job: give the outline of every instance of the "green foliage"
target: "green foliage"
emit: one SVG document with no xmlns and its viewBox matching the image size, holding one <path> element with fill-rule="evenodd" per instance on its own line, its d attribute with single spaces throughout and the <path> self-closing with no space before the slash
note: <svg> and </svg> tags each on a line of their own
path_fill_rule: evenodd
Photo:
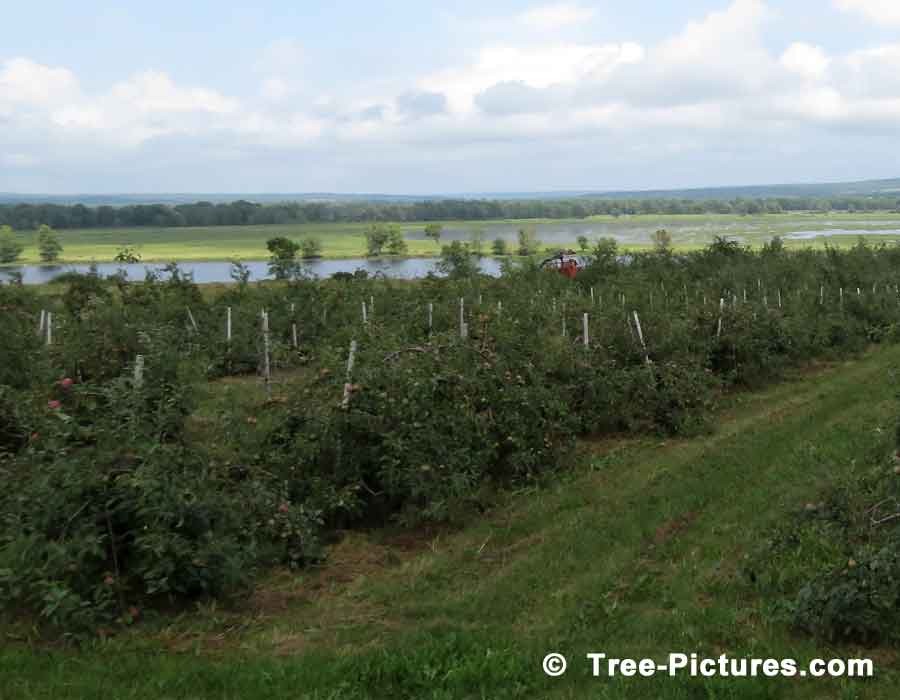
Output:
<svg viewBox="0 0 900 700">
<path fill-rule="evenodd" d="M 291 277 L 295 274 L 297 266 L 296 256 L 302 246 L 293 241 L 284 237 L 275 237 L 268 240 L 266 244 L 267 248 L 270 252 L 269 271 L 276 279 L 287 279 Z"/>
<path fill-rule="evenodd" d="M 671 254 L 672 248 L 672 235 L 665 229 L 659 229 L 653 233 L 652 239 L 655 251 L 659 254 L 666 255 Z"/>
<path fill-rule="evenodd" d="M 465 278 L 474 275 L 478 270 L 477 260 L 467 244 L 457 241 L 452 241 L 450 245 L 442 246 L 441 256 L 436 266 L 439 272 L 453 278 Z"/>
<path fill-rule="evenodd" d="M 895 449 L 891 435 L 885 435 L 872 444 L 861 469 L 847 473 L 834 469 L 836 475 L 802 509 L 789 515 L 773 532 L 748 565 L 753 570 L 753 581 L 763 590 L 778 595 L 778 613 L 797 629 L 832 642 L 894 643 L 900 640 L 900 534 L 896 527 L 900 500 L 899 457 L 884 458 L 884 448 Z"/>
<path fill-rule="evenodd" d="M 504 256 L 508 254 L 508 248 L 506 240 L 500 237 L 494 239 L 492 243 L 492 253 L 497 256 Z"/>
<path fill-rule="evenodd" d="M 432 222 L 425 225 L 424 230 L 425 236 L 435 242 L 435 244 L 439 244 L 443 230 L 443 226 L 441 224 Z"/>
<path fill-rule="evenodd" d="M 391 236 L 391 229 L 387 224 L 379 223 L 373 223 L 366 229 L 365 233 L 367 252 L 368 256 L 376 257 L 381 255 Z"/>
<path fill-rule="evenodd" d="M 305 259 L 315 258 L 320 256 L 322 248 L 321 242 L 318 238 L 312 237 L 308 237 L 301 240 L 300 247 L 301 256 Z"/>
<path fill-rule="evenodd" d="M 518 244 L 517 253 L 520 256 L 529 256 L 538 253 L 538 243 L 534 227 L 526 227 L 518 230 L 517 237 Z"/>
<path fill-rule="evenodd" d="M 38 230 L 37 239 L 39 254 L 41 261 L 47 263 L 56 261 L 63 249 L 58 237 L 54 231 L 47 224 L 42 224 Z"/>
<path fill-rule="evenodd" d="M 470 246 L 458 241 L 443 247 L 441 265 L 449 280 L 434 276 L 413 284 L 358 274 L 322 281 L 251 285 L 237 268 L 238 286 L 206 294 L 174 265 L 136 282 L 72 274 L 57 291 L 0 285 L 0 324 L 10 339 L 0 345 L 0 466 L 12 481 L 0 499 L 0 513 L 8 514 L 0 550 L 3 593 L 12 608 L 36 611 L 60 626 L 80 629 L 127 618 L 129 608 L 242 590 L 254 570 L 281 562 L 299 567 L 321 555 L 321 542 L 336 529 L 397 521 L 402 523 L 458 521 L 484 507 L 487 494 L 499 487 L 528 485 L 566 464 L 576 435 L 642 434 L 687 435 L 701 430 L 723 389 L 775 380 L 788 368 L 816 358 L 842 357 L 873 342 L 894 342 L 900 328 L 894 281 L 900 250 L 862 245 L 848 251 L 755 253 L 722 240 L 702 252 L 683 255 L 634 254 L 620 258 L 614 240 L 599 241 L 575 281 L 539 267 L 534 257 L 509 262 L 501 279 L 478 275 Z M 270 402 L 250 377 L 243 386 L 258 402 L 210 404 L 205 395 L 228 394 L 240 375 L 257 373 L 263 353 L 259 310 L 270 311 L 270 364 L 292 383 Z M 804 609 L 825 619 L 834 580 L 810 588 Z M 48 347 L 36 330 L 41 308 L 54 313 L 54 343 Z M 889 566 L 885 541 L 855 559 Z M 274 240 L 271 251 L 297 253 L 296 243 Z M 348 346 L 359 343 L 352 375 L 346 376 Z M 225 308 L 232 309 L 233 338 L 225 340 Z M 581 338 L 583 314 L 589 314 L 590 343 Z M 145 364 L 140 382 L 135 379 L 139 355 Z M 460 337 L 460 297 L 467 334 Z M 206 379 L 222 376 L 230 380 L 207 386 Z M 364 301 L 368 312 L 364 327 L 359 314 Z"/>
<path fill-rule="evenodd" d="M 2 225 L 0 228 L 0 263 L 14 263 L 20 257 L 24 247 L 16 238 L 10 225 Z"/>
<path fill-rule="evenodd" d="M 408 249 L 402 230 L 399 225 L 394 224 L 389 226 L 387 245 L 387 252 L 391 255 L 402 255 L 406 253 Z"/>
<path fill-rule="evenodd" d="M 589 239 L 583 235 L 579 235 L 576 239 L 580 249 L 583 253 L 587 253 L 589 249 L 590 245 Z"/>
<path fill-rule="evenodd" d="M 123 246 L 116 254 L 113 261 L 126 264 L 136 264 L 141 262 L 141 255 L 130 246 Z"/>
<path fill-rule="evenodd" d="M 477 225 L 472 228 L 470 235 L 470 248 L 473 254 L 478 258 L 483 257 L 484 237 L 484 227 Z"/>
<path fill-rule="evenodd" d="M 230 264 L 230 269 L 229 276 L 233 282 L 237 283 L 240 290 L 245 290 L 252 274 L 249 267 L 243 262 L 234 260 Z"/>
</svg>

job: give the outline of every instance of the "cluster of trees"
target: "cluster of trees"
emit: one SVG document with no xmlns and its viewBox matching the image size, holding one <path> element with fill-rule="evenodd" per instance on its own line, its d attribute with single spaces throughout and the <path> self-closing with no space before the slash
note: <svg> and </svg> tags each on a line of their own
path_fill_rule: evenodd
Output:
<svg viewBox="0 0 900 700">
<path fill-rule="evenodd" d="M 365 233 L 367 248 L 367 256 L 378 256 L 385 253 L 389 255 L 402 255 L 406 253 L 408 248 L 401 229 L 399 225 L 395 224 L 376 223 L 369 226 Z M 440 235 L 438 231 L 436 241 Z M 430 237 L 434 238 L 433 232 Z"/>
<path fill-rule="evenodd" d="M 695 200 L 666 198 L 594 199 L 588 197 L 553 200 L 466 200 L 452 199 L 411 202 L 291 202 L 263 204 L 240 200 L 229 203 L 198 202 L 191 204 L 166 205 L 162 204 L 88 207 L 84 205 L 34 204 L 0 205 L 0 225 L 6 224 L 17 230 L 32 230 L 45 223 L 56 229 L 99 228 L 146 226 L 164 227 L 284 224 L 300 223 L 471 220 L 549 218 L 581 218 L 594 215 L 681 214 L 757 214 L 799 211 L 862 211 L 897 210 L 900 206 L 897 196 L 879 196 L 785 197 Z"/>
<path fill-rule="evenodd" d="M 321 243 L 318 239 L 311 237 L 302 239 L 299 243 L 285 237 L 275 237 L 268 240 L 266 244 L 270 253 L 269 268 L 270 273 L 277 279 L 288 279 L 296 277 L 302 270 L 297 258 L 299 254 L 302 259 L 307 260 L 319 257 L 321 252 Z"/>
<path fill-rule="evenodd" d="M 63 249 L 62 245 L 56 233 L 50 226 L 43 224 L 37 230 L 37 244 L 40 258 L 42 262 L 51 263 L 56 261 Z M 24 250 L 24 246 L 9 225 L 0 225 L 0 263 L 10 264 L 17 262 Z"/>
</svg>

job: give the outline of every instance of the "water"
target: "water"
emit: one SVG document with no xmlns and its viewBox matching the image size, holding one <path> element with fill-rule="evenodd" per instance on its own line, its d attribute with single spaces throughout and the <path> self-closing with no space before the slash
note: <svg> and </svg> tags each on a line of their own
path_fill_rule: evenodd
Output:
<svg viewBox="0 0 900 700">
<path fill-rule="evenodd" d="M 360 268 L 371 274 L 382 274 L 388 277 L 403 279 L 414 279 L 435 271 L 436 259 L 422 258 L 390 259 L 376 259 L 353 258 L 310 261 L 306 266 L 310 273 L 321 278 L 327 278 L 337 272 L 354 272 Z M 9 279 L 12 272 L 22 273 L 24 284 L 43 284 L 67 272 L 87 273 L 91 268 L 90 264 L 51 265 L 27 265 L 0 268 L 0 280 Z M 197 262 L 182 262 L 178 264 L 180 272 L 193 274 L 195 283 L 231 282 L 231 264 L 226 261 L 201 261 Z M 142 280 L 149 269 L 160 273 L 165 265 L 153 263 L 123 264 L 119 263 L 96 263 L 96 269 L 101 276 L 111 276 L 124 268 L 130 280 Z M 266 261 L 244 261 L 251 274 L 251 280 L 271 279 Z M 479 262 L 482 272 L 495 276 L 500 275 L 500 261 L 492 258 L 484 258 Z"/>
<path fill-rule="evenodd" d="M 838 229 L 802 231 L 796 231 L 785 235 L 784 239 L 808 240 L 820 237 L 828 237 L 840 235 L 853 235 L 857 236 L 866 235 L 887 235 L 900 236 L 900 229 Z"/>
</svg>

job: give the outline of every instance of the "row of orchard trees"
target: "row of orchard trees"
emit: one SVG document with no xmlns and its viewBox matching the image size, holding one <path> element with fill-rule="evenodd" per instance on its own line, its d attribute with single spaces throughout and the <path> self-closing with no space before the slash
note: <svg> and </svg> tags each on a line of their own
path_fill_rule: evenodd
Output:
<svg viewBox="0 0 900 700">
<path fill-rule="evenodd" d="M 55 231 L 45 224 L 39 227 L 36 234 L 36 243 L 41 261 L 47 263 L 55 262 L 59 257 L 63 249 L 62 243 Z M 0 229 L 0 264 L 8 264 L 17 262 L 24 251 L 24 246 L 21 236 L 14 233 L 13 229 L 8 225 L 2 225 Z"/>
<path fill-rule="evenodd" d="M 176 269 L 138 281 L 72 274 L 48 290 L 0 284 L 0 470 L 7 482 L 0 494 L 0 601 L 16 611 L 33 610 L 66 630 L 134 619 L 133 611 L 155 602 L 222 594 L 251 586 L 253 570 L 278 563 L 301 566 L 322 556 L 322 542 L 331 531 L 392 521 L 409 524 L 474 517 L 492 487 L 535 482 L 546 472 L 567 467 L 576 435 L 684 433 L 700 428 L 723 388 L 771 381 L 788 367 L 900 339 L 900 248 L 885 248 L 791 252 L 774 243 L 757 253 L 721 239 L 703 251 L 681 255 L 666 249 L 622 258 L 611 241 L 596 245 L 575 281 L 541 269 L 533 261 L 509 262 L 500 278 L 483 277 L 464 265 L 415 283 L 358 276 L 250 284 L 245 277 L 225 290 L 203 290 Z M 272 377 L 272 400 L 251 382 L 209 383 L 220 376 Z"/>
</svg>

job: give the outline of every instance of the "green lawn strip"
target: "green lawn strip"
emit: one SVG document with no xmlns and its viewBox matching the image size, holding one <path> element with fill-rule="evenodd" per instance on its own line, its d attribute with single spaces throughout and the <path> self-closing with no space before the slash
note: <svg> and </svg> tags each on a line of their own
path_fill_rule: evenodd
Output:
<svg viewBox="0 0 900 700">
<path fill-rule="evenodd" d="M 874 681 L 762 679 L 590 678 L 585 653 L 596 650 L 619 656 L 660 658 L 669 651 L 768 657 L 885 657 L 884 651 L 822 645 L 796 635 L 764 613 L 766 603 L 740 575 L 744 555 L 789 511 L 806 501 L 829 475 L 888 446 L 895 412 L 886 372 L 900 360 L 900 349 L 890 348 L 767 391 L 735 398 L 714 435 L 681 441 L 637 440 L 594 458 L 592 468 L 561 475 L 555 484 L 505 499 L 506 503 L 459 533 L 434 537 L 423 553 L 345 581 L 335 581 L 314 595 L 302 587 L 316 572 L 275 576 L 268 588 L 299 591 L 279 612 L 263 612 L 239 625 L 240 615 L 214 610 L 186 616 L 161 632 L 139 628 L 131 635 L 79 653 L 6 649 L 0 657 L 9 697 L 449 698 L 578 697 L 643 698 L 897 697 L 900 678 L 885 664 Z M 567 654 L 571 670 L 561 679 L 546 679 L 540 671 L 540 658 L 551 650 Z M 171 652 L 172 640 L 188 640 L 177 648 L 190 650 L 194 638 L 200 654 Z M 208 640 L 220 632 L 226 648 L 217 652 Z"/>
</svg>

